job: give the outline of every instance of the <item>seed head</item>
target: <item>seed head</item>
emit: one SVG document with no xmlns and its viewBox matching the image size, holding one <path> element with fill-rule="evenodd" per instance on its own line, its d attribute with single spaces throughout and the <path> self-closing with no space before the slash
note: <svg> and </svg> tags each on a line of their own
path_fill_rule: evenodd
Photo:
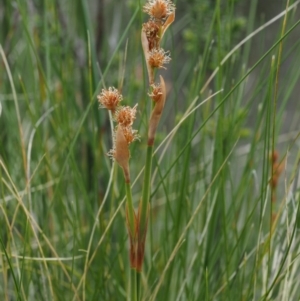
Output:
<svg viewBox="0 0 300 301">
<path fill-rule="evenodd" d="M 160 27 L 154 22 L 150 20 L 146 23 L 143 24 L 143 30 L 146 34 L 147 39 L 149 44 L 149 50 L 151 50 L 154 48 L 158 48 L 160 39 L 159 34 Z"/>
<path fill-rule="evenodd" d="M 157 49 L 153 49 L 150 51 L 148 60 L 149 64 L 152 68 L 166 68 L 162 65 L 169 63 L 171 60 L 171 59 L 168 52 L 166 52 L 161 48 Z"/>
<path fill-rule="evenodd" d="M 155 102 L 157 102 L 161 100 L 163 94 L 161 85 L 159 84 L 153 84 L 151 85 L 152 89 L 151 93 L 148 93 L 148 94 L 152 99 Z"/>
<path fill-rule="evenodd" d="M 151 85 L 156 87 L 153 89 L 157 91 L 157 100 L 153 109 L 152 112 L 149 122 L 148 135 L 148 146 L 152 146 L 154 142 L 155 136 L 156 131 L 163 111 L 165 103 L 166 97 L 166 89 L 164 80 L 162 76 L 160 76 L 160 85 Z"/>
<path fill-rule="evenodd" d="M 136 117 L 136 109 L 137 105 L 136 105 L 132 108 L 128 106 L 120 107 L 116 112 L 114 117 L 117 123 L 125 127 L 131 126 Z"/>
<path fill-rule="evenodd" d="M 128 145 L 134 141 L 137 140 L 139 140 L 139 135 L 136 133 L 139 131 L 135 130 L 134 130 L 130 127 L 122 127 L 123 133 L 124 136 L 126 140 Z"/>
<path fill-rule="evenodd" d="M 134 141 L 139 139 L 138 131 L 137 130 L 133 130 L 131 126 L 122 126 L 120 123 L 115 129 L 113 138 L 114 144 L 114 148 L 110 150 L 107 154 L 111 159 L 115 159 L 121 166 L 125 164 L 120 163 L 125 160 L 129 160 L 129 154 L 128 145 Z"/>
<path fill-rule="evenodd" d="M 102 92 L 97 97 L 98 100 L 101 108 L 105 108 L 109 110 L 115 111 L 117 108 L 120 102 L 123 98 L 119 91 L 115 88 L 110 86 L 108 90 L 102 89 Z"/>
<path fill-rule="evenodd" d="M 150 0 L 145 4 L 143 8 L 143 11 L 149 15 L 152 18 L 157 21 L 163 22 L 167 17 L 175 11 L 175 5 L 169 0 Z"/>
</svg>

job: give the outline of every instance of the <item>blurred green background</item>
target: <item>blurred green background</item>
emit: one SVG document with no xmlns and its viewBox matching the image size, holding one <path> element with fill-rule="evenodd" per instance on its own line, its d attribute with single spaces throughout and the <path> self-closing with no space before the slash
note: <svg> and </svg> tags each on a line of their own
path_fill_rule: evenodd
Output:
<svg viewBox="0 0 300 301">
<path fill-rule="evenodd" d="M 166 80 L 168 96 L 155 145 L 163 143 L 154 156 L 151 201 L 152 206 L 142 283 L 142 300 L 299 300 L 299 205 L 299 66 L 300 52 L 299 1 L 191 0 L 176 2 L 176 19 L 165 36 L 163 47 L 171 52 L 172 61 L 165 70 L 158 71 Z M 112 1 L 0 0 L 0 239 L 0 300 L 126 300 L 129 270 L 124 203 L 125 190 L 121 171 L 105 156 L 112 144 L 109 116 L 105 110 L 99 110 L 96 98 L 103 88 L 113 86 L 122 90 L 125 105 L 138 104 L 138 115 L 135 125 L 142 139 L 131 146 L 131 173 L 134 180 L 133 197 L 136 205 L 141 195 L 142 178 L 138 176 L 145 163 L 147 121 L 152 107 L 147 96 L 148 86 L 146 72 L 140 41 L 140 30 L 147 17 L 141 9 L 145 1 Z M 277 187 L 271 190 L 269 183 L 272 169 L 270 153 L 279 151 L 279 160 L 284 166 Z M 284 23 L 284 12 L 287 2 L 291 8 Z M 165 142 L 165 137 L 174 129 L 174 134 Z M 279 38 L 288 33 L 282 45 Z"/>
</svg>

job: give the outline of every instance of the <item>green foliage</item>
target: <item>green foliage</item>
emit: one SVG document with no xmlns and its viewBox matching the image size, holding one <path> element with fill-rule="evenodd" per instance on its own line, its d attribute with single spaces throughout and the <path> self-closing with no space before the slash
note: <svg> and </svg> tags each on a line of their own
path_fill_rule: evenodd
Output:
<svg viewBox="0 0 300 301">
<path fill-rule="evenodd" d="M 186 13 L 188 21 L 188 27 L 184 29 L 182 33 L 184 41 L 185 50 L 192 55 L 196 54 L 201 55 L 203 54 L 207 43 L 212 44 L 221 44 L 221 51 L 216 47 L 213 46 L 211 56 L 208 63 L 208 69 L 214 69 L 219 65 L 220 59 L 224 57 L 233 45 L 240 40 L 246 28 L 246 17 L 241 15 L 242 14 L 235 9 L 235 5 L 245 1 L 240 0 L 230 1 L 194 0 L 185 2 L 186 6 Z M 218 5 L 220 12 L 220 18 L 218 22 L 216 22 L 217 18 Z M 184 6 L 183 2 L 180 6 Z"/>
<path fill-rule="evenodd" d="M 285 24 L 282 16 L 277 22 L 276 32 L 270 35 L 270 26 L 255 23 L 256 1 L 249 1 L 249 15 L 242 14 L 244 1 L 177 1 L 176 20 L 165 36 L 164 48 L 171 51 L 172 59 L 167 71 L 161 70 L 166 80 L 167 100 L 155 143 L 151 184 L 151 212 L 146 243 L 146 253 L 141 282 L 144 300 L 299 300 L 300 290 L 298 283 L 300 267 L 299 252 L 299 111 L 300 45 L 298 36 L 299 20 L 294 9 L 288 11 Z M 141 16 L 140 6 L 133 1 L 103 1 L 102 22 L 96 1 L 2 1 L 0 5 L 0 89 L 0 294 L 0 300 L 127 300 L 129 286 L 128 238 L 125 223 L 124 198 L 126 194 L 122 172 L 105 155 L 111 147 L 111 131 L 107 112 L 98 108 L 96 96 L 105 87 L 113 86 L 122 87 L 124 103 L 132 105 L 138 102 L 137 127 L 144 138 L 151 106 L 147 96 L 147 80 L 140 40 Z M 142 179 L 141 174 L 146 154 L 146 140 L 131 146 L 132 201 L 136 209 L 141 195 Z M 274 180 L 276 164 L 283 167 L 276 186 L 271 189 L 270 180 Z M 260 27 L 260 32 L 249 38 L 226 57 L 238 42 Z M 278 161 L 271 163 L 270 154 L 276 150 L 279 154 Z"/>
</svg>

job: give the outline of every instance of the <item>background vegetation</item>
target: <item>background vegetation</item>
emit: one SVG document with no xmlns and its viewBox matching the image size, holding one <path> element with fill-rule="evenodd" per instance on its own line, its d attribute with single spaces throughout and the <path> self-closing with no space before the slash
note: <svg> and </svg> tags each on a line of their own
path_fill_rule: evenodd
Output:
<svg viewBox="0 0 300 301">
<path fill-rule="evenodd" d="M 177 1 L 176 21 L 167 32 L 164 47 L 172 52 L 172 61 L 164 73 L 168 89 L 167 103 L 160 126 L 154 159 L 151 201 L 152 206 L 144 269 L 142 276 L 143 300 L 299 300 L 300 290 L 299 230 L 300 224 L 299 201 L 299 78 L 300 74 L 299 1 L 273 1 L 264 14 L 262 1 L 222 0 Z M 127 295 L 129 266 L 124 204 L 125 189 L 121 172 L 105 155 L 111 147 L 111 131 L 106 110 L 98 110 L 96 96 L 104 87 L 115 86 L 121 88 L 127 105 L 138 103 L 139 115 L 136 122 L 142 141 L 131 146 L 131 173 L 134 180 L 133 197 L 136 205 L 141 193 L 141 178 L 146 146 L 145 135 L 150 108 L 140 37 L 141 24 L 146 18 L 141 11 L 143 1 L 110 1 L 0 0 L 0 294 L 0 300 L 125 300 Z M 269 158 L 275 150 L 279 153 L 277 161 Z"/>
</svg>

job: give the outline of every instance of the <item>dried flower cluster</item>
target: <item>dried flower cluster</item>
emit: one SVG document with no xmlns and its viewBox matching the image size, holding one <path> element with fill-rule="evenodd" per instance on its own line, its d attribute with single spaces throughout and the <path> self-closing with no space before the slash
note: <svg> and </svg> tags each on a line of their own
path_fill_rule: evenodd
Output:
<svg viewBox="0 0 300 301">
<path fill-rule="evenodd" d="M 277 187 L 278 185 L 279 178 L 284 168 L 284 163 L 282 162 L 278 162 L 279 157 L 279 153 L 275 150 L 270 156 L 270 160 L 271 160 L 273 174 L 271 175 L 270 184 L 271 188 L 275 191 Z M 274 192 L 272 196 L 272 202 L 275 202 L 275 192 Z"/>
<path fill-rule="evenodd" d="M 166 91 L 164 79 L 160 75 L 160 83 L 155 83 L 154 78 L 154 70 L 157 69 L 162 68 L 166 69 L 164 64 L 168 64 L 171 60 L 169 51 L 164 51 L 160 46 L 161 41 L 166 30 L 175 19 L 175 5 L 169 0 L 150 0 L 143 6 L 143 11 L 147 13 L 151 18 L 147 22 L 143 24 L 141 37 L 142 45 L 147 67 L 151 92 L 148 94 L 155 103 L 149 122 L 148 139 L 148 146 L 153 145 L 156 131 L 164 107 L 166 96 Z"/>
<path fill-rule="evenodd" d="M 151 99 L 155 102 L 159 102 L 161 99 L 163 95 L 162 87 L 160 83 L 158 84 L 152 84 L 151 86 L 152 90 L 151 93 L 148 93 L 149 97 L 151 97 Z"/>
<path fill-rule="evenodd" d="M 279 153 L 275 150 L 271 155 L 270 157 L 272 165 L 273 165 L 272 169 L 273 171 L 273 175 L 272 173 L 270 184 L 272 188 L 276 188 L 277 187 L 279 178 L 284 168 L 284 164 L 279 162 L 278 161 L 279 157 Z"/>
<path fill-rule="evenodd" d="M 149 203 L 150 193 L 150 187 L 153 147 L 157 128 L 164 108 L 166 97 L 166 89 L 165 82 L 162 76 L 159 76 L 159 83 L 154 82 L 154 69 L 165 68 L 165 64 L 169 63 L 171 59 L 168 51 L 164 51 L 160 46 L 161 41 L 165 32 L 175 18 L 175 5 L 169 0 L 148 0 L 147 4 L 143 7 L 143 11 L 147 13 L 150 17 L 149 21 L 143 24 L 141 37 L 142 45 L 148 71 L 150 91 L 148 94 L 154 103 L 148 126 L 148 146 L 145 170 L 145 178 L 143 186 L 142 196 L 137 214 L 135 212 L 132 201 L 130 184 L 129 161 L 130 155 L 129 148 L 129 144 L 138 139 L 137 131 L 131 128 L 136 117 L 137 105 L 132 108 L 128 106 L 121 106 L 120 103 L 123 99 L 121 93 L 113 87 L 107 89 L 103 89 L 97 98 L 101 107 L 110 110 L 116 123 L 114 134 L 114 148 L 107 154 L 111 157 L 118 163 L 123 170 L 126 184 L 126 195 L 127 199 L 126 208 L 126 219 L 130 243 L 130 267 L 140 273 L 144 257 L 145 244 L 150 207 Z"/>
<path fill-rule="evenodd" d="M 164 68 L 164 65 L 170 62 L 171 59 L 168 52 L 166 52 L 160 47 L 160 43 L 163 36 L 166 30 L 169 26 L 175 19 L 175 5 L 169 0 L 149 0 L 147 4 L 143 7 L 143 11 L 147 13 L 150 17 L 149 21 L 143 24 L 142 35 L 142 44 L 146 60 L 150 84 L 154 84 L 154 79 L 153 70 L 156 68 Z"/>
<path fill-rule="evenodd" d="M 169 0 L 149 0 L 142 9 L 150 16 L 150 20 L 142 25 L 141 40 L 149 78 L 150 90 L 149 96 L 155 104 L 150 117 L 148 127 L 148 139 L 147 143 L 148 147 L 146 163 L 145 170 L 145 180 L 147 174 L 148 182 L 144 182 L 142 197 L 137 216 L 135 220 L 135 232 L 134 234 L 129 226 L 128 231 L 130 239 L 130 260 L 131 268 L 135 269 L 140 273 L 144 257 L 145 243 L 147 232 L 147 228 L 149 216 L 149 196 L 147 192 L 150 186 L 151 162 L 147 159 L 151 157 L 157 128 L 164 108 L 166 97 L 166 88 L 164 80 L 160 75 L 160 82 L 155 84 L 154 77 L 154 69 L 165 68 L 165 64 L 169 63 L 171 59 L 169 52 L 164 51 L 159 45 L 166 30 L 175 19 L 175 5 Z M 127 225 L 130 224 L 128 215 L 126 215 L 127 221 Z M 145 186 L 149 187 L 146 190 Z"/>
<path fill-rule="evenodd" d="M 114 116 L 116 122 L 124 127 L 127 127 L 132 126 L 133 122 L 135 119 L 136 115 L 136 111 L 137 105 L 136 105 L 132 108 L 128 106 L 125 106 L 118 108 Z"/>
<path fill-rule="evenodd" d="M 281 176 L 282 172 L 284 169 L 284 162 L 279 162 L 279 155 L 278 151 L 275 150 L 271 153 L 270 158 L 270 159 L 272 166 L 271 170 L 272 172 L 269 184 L 270 184 L 271 190 L 271 200 L 274 205 L 276 202 L 276 192 L 278 185 L 279 177 Z M 275 207 L 273 207 L 272 218 L 272 223 L 275 222 L 276 218 L 277 218 L 277 214 L 275 210 Z"/>
<path fill-rule="evenodd" d="M 121 95 L 117 89 L 113 87 L 109 87 L 109 89 L 108 90 L 102 89 L 102 92 L 97 97 L 101 108 L 105 108 L 112 111 L 112 112 L 116 112 L 115 111 L 119 105 L 119 104 L 123 99 L 122 95 Z"/>
<path fill-rule="evenodd" d="M 136 117 L 136 113 L 137 105 L 132 108 L 128 106 L 120 106 L 120 101 L 122 101 L 123 97 L 117 89 L 110 86 L 108 90 L 103 89 L 101 93 L 97 97 L 101 108 L 105 108 L 112 111 L 113 116 L 114 120 L 117 124 L 115 129 L 114 140 L 114 147 L 109 151 L 108 155 L 117 161 L 117 162 L 123 169 L 126 181 L 128 182 L 130 181 L 129 170 L 129 164 L 128 164 L 130 156 L 128 145 L 134 141 L 138 139 L 137 131 L 132 129 L 132 125 Z"/>
<path fill-rule="evenodd" d="M 147 4 L 144 5 L 143 11 L 147 13 L 150 17 L 153 20 L 158 23 L 162 23 L 162 24 L 167 20 L 165 19 L 175 12 L 175 5 L 169 0 L 149 0 Z"/>
<path fill-rule="evenodd" d="M 169 63 L 171 59 L 169 55 L 169 52 L 166 52 L 161 48 L 157 49 L 152 49 L 149 53 L 149 57 L 148 61 L 150 66 L 153 68 L 162 68 L 167 69 L 162 65 Z"/>
</svg>

